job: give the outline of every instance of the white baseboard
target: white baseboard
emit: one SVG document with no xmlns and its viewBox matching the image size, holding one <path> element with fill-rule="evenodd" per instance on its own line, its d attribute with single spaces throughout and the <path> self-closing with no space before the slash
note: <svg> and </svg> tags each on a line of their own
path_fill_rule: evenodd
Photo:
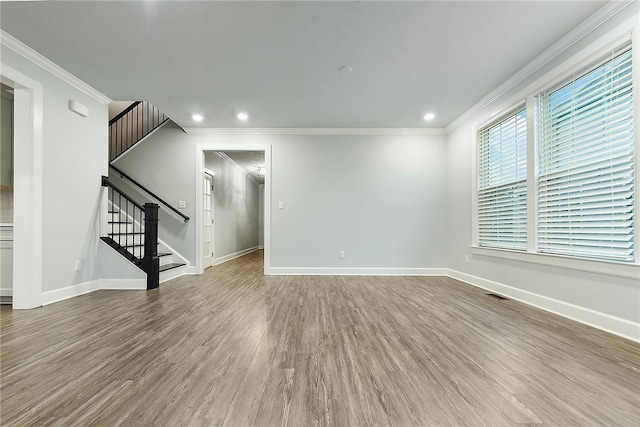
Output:
<svg viewBox="0 0 640 427">
<path fill-rule="evenodd" d="M 448 276 L 474 286 L 502 295 L 529 305 L 587 325 L 636 342 L 640 342 L 640 323 L 638 323 L 565 302 L 496 282 L 453 270 L 448 270 Z"/>
<path fill-rule="evenodd" d="M 217 265 L 245 255 L 254 252 L 258 250 L 258 246 L 253 246 L 255 247 L 248 248 L 234 253 L 217 258 L 215 258 L 214 263 L 214 265 Z"/>
<path fill-rule="evenodd" d="M 185 270 L 185 275 L 197 275 L 199 274 L 196 267 L 188 265 Z"/>
<path fill-rule="evenodd" d="M 99 290 L 146 290 L 146 279 L 99 279 L 78 284 L 55 290 L 42 293 L 42 305 L 46 305 L 64 300 L 92 292 Z"/>
<path fill-rule="evenodd" d="M 350 275 L 373 276 L 447 276 L 447 268 L 353 268 L 319 267 L 270 267 L 270 275 Z"/>
<path fill-rule="evenodd" d="M 51 291 L 43 292 L 42 295 L 42 305 L 46 305 L 57 302 L 77 296 L 96 291 L 101 289 L 102 284 L 102 280 L 99 279 L 74 285 Z"/>
<path fill-rule="evenodd" d="M 102 285 L 101 289 L 106 290 L 146 290 L 147 287 L 146 278 L 140 279 L 101 279 Z"/>
</svg>

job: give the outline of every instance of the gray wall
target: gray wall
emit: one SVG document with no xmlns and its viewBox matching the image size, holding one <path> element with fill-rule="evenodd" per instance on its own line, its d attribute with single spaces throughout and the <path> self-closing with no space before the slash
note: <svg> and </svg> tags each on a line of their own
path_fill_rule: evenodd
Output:
<svg viewBox="0 0 640 427">
<path fill-rule="evenodd" d="M 15 52 L 3 46 L 1 54 L 2 62 L 26 76 L 40 83 L 43 89 L 43 192 L 41 225 L 42 229 L 42 293 L 52 291 L 93 280 L 98 262 L 97 254 L 100 231 L 101 175 L 107 174 L 107 106 L 98 101 Z M 82 117 L 68 109 L 69 100 L 78 101 L 89 108 L 89 117 Z M 16 169 L 15 178 L 15 188 L 21 185 L 21 172 Z M 83 266 L 80 271 L 75 271 L 75 260 L 81 260 Z M 22 213 L 15 211 L 16 217 Z"/>
<path fill-rule="evenodd" d="M 465 264 L 464 257 L 471 254 L 472 236 L 472 172 L 475 159 L 473 155 L 474 134 L 479 124 L 489 119 L 494 112 L 507 108 L 512 104 L 519 102 L 527 95 L 528 86 L 547 75 L 559 65 L 592 44 L 600 42 L 607 32 L 616 28 L 635 14 L 636 23 L 639 3 L 629 8 L 620 15 L 578 43 L 566 52 L 553 60 L 536 73 L 530 76 L 449 134 L 447 138 L 447 192 L 448 239 L 448 265 L 450 269 L 500 283 L 560 301 L 636 322 L 640 321 L 640 292 L 639 279 L 628 279 L 606 275 L 485 256 L 472 255 L 470 264 Z M 534 89 L 542 89 L 533 85 Z"/>
<path fill-rule="evenodd" d="M 146 139 L 133 147 L 125 154 L 114 161 L 115 165 L 171 205 L 177 208 L 179 201 L 186 201 L 186 208 L 180 211 L 192 219 L 187 222 L 162 206 L 159 211 L 159 235 L 162 240 L 193 264 L 195 259 L 195 191 L 195 159 L 194 148 L 189 140 L 185 140 L 186 134 L 175 124 L 168 122 L 160 129 Z M 119 180 L 117 175 L 111 169 L 108 177 L 129 190 L 136 200 L 140 202 L 151 201 L 147 196 L 137 192 L 124 181 Z"/>
<path fill-rule="evenodd" d="M 205 152 L 205 166 L 216 173 L 213 179 L 214 185 L 214 204 L 215 226 L 214 242 L 215 256 L 218 263 L 221 258 L 249 249 L 257 247 L 259 243 L 258 222 L 258 206 L 259 202 L 258 185 L 247 173 L 238 166 L 219 156 L 214 152 Z"/>
<path fill-rule="evenodd" d="M 258 244 L 260 248 L 264 247 L 264 221 L 265 215 L 264 217 L 265 201 L 265 188 L 264 184 L 259 185 L 258 202 Z"/>
<path fill-rule="evenodd" d="M 118 166 L 171 203 L 181 200 L 187 201 L 186 215 L 194 217 L 196 144 L 267 144 L 272 146 L 271 267 L 297 268 L 314 267 L 337 268 L 439 268 L 446 266 L 445 236 L 446 147 L 444 135 L 188 135 L 173 124 L 160 130 L 116 161 Z M 195 254 L 195 229 L 194 220 L 185 225 L 173 222 L 173 229 L 161 234 L 174 248 L 193 263 Z M 337 259 L 340 250 L 346 251 L 345 260 Z M 278 209 L 278 201 L 285 202 L 285 210 Z"/>
<path fill-rule="evenodd" d="M 351 136 L 305 135 L 301 136 L 283 136 L 264 138 L 272 143 L 271 242 L 272 267 L 377 268 L 437 268 L 446 266 L 446 254 L 444 250 L 446 215 L 445 208 L 446 148 L 444 135 L 355 135 Z M 339 250 L 345 252 L 345 259 L 338 259 Z M 279 202 L 284 202 L 284 209 L 278 209 Z"/>
</svg>

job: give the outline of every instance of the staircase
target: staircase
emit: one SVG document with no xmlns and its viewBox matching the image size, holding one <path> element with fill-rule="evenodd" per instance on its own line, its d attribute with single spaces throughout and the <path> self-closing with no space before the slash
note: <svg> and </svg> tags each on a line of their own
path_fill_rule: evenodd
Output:
<svg viewBox="0 0 640 427">
<path fill-rule="evenodd" d="M 107 187 L 108 211 L 107 227 L 101 239 L 106 243 L 147 274 L 147 289 L 152 289 L 158 286 L 162 282 L 181 275 L 186 272 L 187 263 L 173 254 L 164 243 L 157 240 L 157 219 L 158 205 L 153 203 L 147 203 L 143 206 L 130 199 L 116 186 L 109 182 L 108 177 L 103 177 L 103 186 Z"/>
<path fill-rule="evenodd" d="M 103 175 L 102 184 L 107 190 L 107 218 L 101 239 L 127 259 L 147 274 L 147 289 L 157 288 L 161 282 L 186 274 L 188 262 L 158 238 L 158 210 L 160 206 L 155 203 L 139 203 Z M 186 222 L 190 219 L 110 163 L 163 124 L 169 119 L 153 105 L 145 101 L 133 103 L 109 122 L 109 146 L 110 168 L 117 172 L 120 177 L 126 179 L 151 199 L 161 203 L 164 207 L 177 214 Z"/>
<path fill-rule="evenodd" d="M 109 161 L 112 162 L 126 151 L 164 124 L 169 118 L 156 107 L 147 101 L 136 101 L 109 121 Z"/>
</svg>

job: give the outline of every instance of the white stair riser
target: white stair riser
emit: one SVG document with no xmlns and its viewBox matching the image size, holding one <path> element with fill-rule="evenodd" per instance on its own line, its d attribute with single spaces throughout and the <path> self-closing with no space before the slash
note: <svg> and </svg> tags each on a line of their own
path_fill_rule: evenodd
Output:
<svg viewBox="0 0 640 427">
<path fill-rule="evenodd" d="M 183 275 L 186 274 L 186 266 L 181 266 L 183 267 L 178 267 L 173 269 L 162 272 L 160 272 L 160 278 L 159 282 L 162 283 L 164 282 Z"/>
</svg>

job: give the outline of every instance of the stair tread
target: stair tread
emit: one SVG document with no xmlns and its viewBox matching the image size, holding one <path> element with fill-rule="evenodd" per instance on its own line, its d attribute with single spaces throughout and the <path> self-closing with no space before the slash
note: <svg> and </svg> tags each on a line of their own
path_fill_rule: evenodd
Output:
<svg viewBox="0 0 640 427">
<path fill-rule="evenodd" d="M 132 222 L 130 221 L 108 221 L 109 224 L 132 224 Z"/>
<path fill-rule="evenodd" d="M 157 253 L 157 256 L 160 257 L 169 256 L 173 254 L 170 252 L 166 252 L 168 253 Z"/>
<path fill-rule="evenodd" d="M 171 264 L 161 265 L 159 271 L 161 272 L 176 268 L 187 265 L 184 263 L 169 263 Z"/>
</svg>

